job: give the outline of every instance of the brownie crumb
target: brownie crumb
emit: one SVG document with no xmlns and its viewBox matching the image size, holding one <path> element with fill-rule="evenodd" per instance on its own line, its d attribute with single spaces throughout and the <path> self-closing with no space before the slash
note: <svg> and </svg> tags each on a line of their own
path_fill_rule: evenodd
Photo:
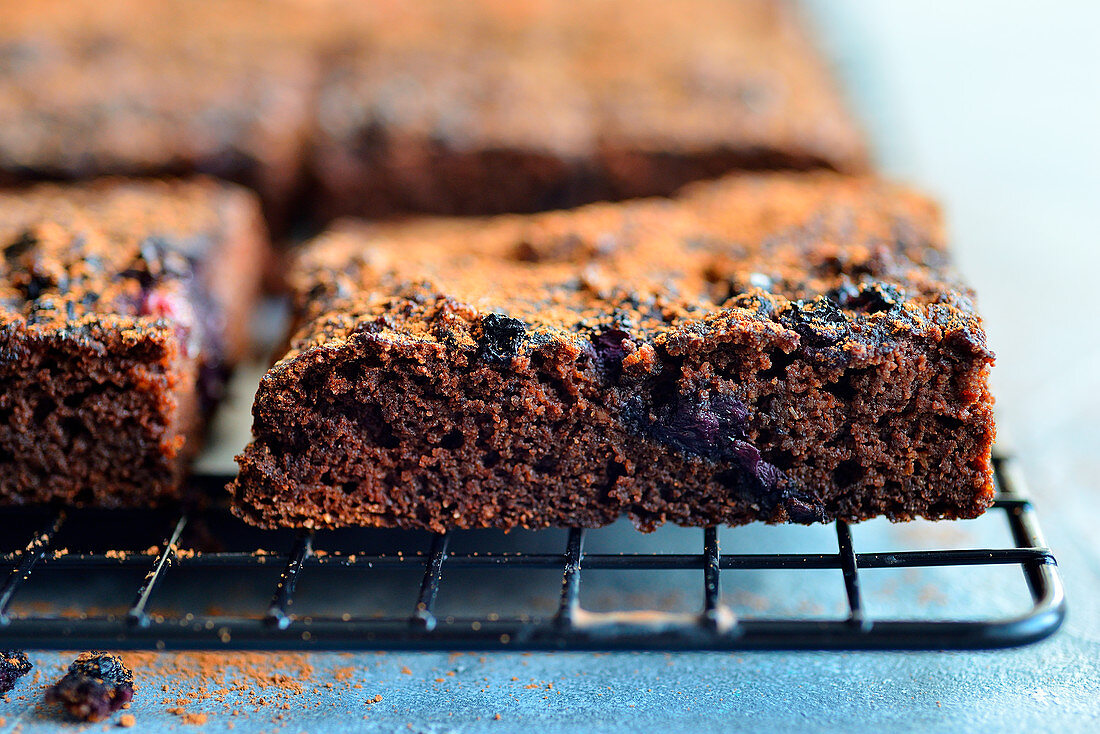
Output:
<svg viewBox="0 0 1100 734">
<path fill-rule="evenodd" d="M 4 650 L 0 652 L 0 694 L 6 693 L 12 690 L 18 680 L 29 672 L 33 667 L 24 651 Z"/>
<path fill-rule="evenodd" d="M 67 674 L 46 692 L 45 700 L 49 703 L 61 703 L 72 717 L 83 721 L 98 722 L 120 709 L 133 699 L 133 674 L 118 657 L 104 652 L 94 651 L 83 653 L 70 665 Z"/>
<path fill-rule="evenodd" d="M 195 725 L 202 725 L 207 723 L 208 718 L 207 714 L 190 712 L 181 707 L 168 708 L 168 712 L 177 716 L 186 724 Z"/>
</svg>

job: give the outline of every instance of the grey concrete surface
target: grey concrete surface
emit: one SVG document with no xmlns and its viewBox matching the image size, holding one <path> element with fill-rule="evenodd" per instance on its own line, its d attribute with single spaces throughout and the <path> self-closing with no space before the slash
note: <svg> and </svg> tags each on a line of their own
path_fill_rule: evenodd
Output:
<svg viewBox="0 0 1100 734">
<path fill-rule="evenodd" d="M 446 731 L 869 731 L 1094 732 L 1100 730 L 1100 456 L 1096 415 L 1100 414 L 1098 301 L 1100 190 L 1099 4 L 977 1 L 950 4 L 913 0 L 818 0 L 810 6 L 872 137 L 885 172 L 928 188 L 946 203 L 962 268 L 977 287 L 998 361 L 995 378 L 1002 441 L 1016 448 L 1030 480 L 1049 542 L 1059 558 L 1069 594 L 1070 619 L 1056 638 L 1028 648 L 984 653 L 864 653 L 447 655 L 443 654 L 313 655 L 303 658 L 316 669 L 299 693 L 267 691 L 268 705 L 255 705 L 257 686 L 249 680 L 224 703 L 212 700 L 187 703 L 186 711 L 208 715 L 205 725 L 191 724 L 168 708 L 200 682 L 146 674 L 133 708 L 138 731 L 191 730 L 253 732 Z M 937 575 L 872 581 L 868 591 L 886 613 L 918 605 L 1003 608 L 1018 577 L 992 581 L 992 588 Z M 68 661 L 61 655 L 36 653 L 41 679 L 25 683 L 0 704 L 1 731 L 100 730 L 61 724 L 52 712 L 34 709 L 42 687 Z M 856 528 L 856 545 L 968 543 L 998 530 L 974 524 L 898 526 L 874 523 Z M 780 588 L 741 579 L 729 587 L 739 604 L 800 610 L 801 580 Z M 722 545 L 805 542 L 759 529 L 726 532 Z M 638 594 L 641 605 L 660 591 L 641 581 L 638 588 L 605 591 Z M 227 659 L 226 676 L 238 679 Z"/>
</svg>

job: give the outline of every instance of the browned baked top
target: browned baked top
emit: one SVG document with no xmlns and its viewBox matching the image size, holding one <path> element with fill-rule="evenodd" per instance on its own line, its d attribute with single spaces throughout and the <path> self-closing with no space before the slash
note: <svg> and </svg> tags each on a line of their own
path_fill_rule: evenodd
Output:
<svg viewBox="0 0 1100 734">
<path fill-rule="evenodd" d="M 336 343 L 362 329 L 472 347 L 484 314 L 498 313 L 518 322 L 519 337 L 568 339 L 613 325 L 642 339 L 662 338 L 690 343 L 701 332 L 774 329 L 777 322 L 810 340 L 851 345 L 888 329 L 922 328 L 933 322 L 968 333 L 977 349 L 984 351 L 984 338 L 967 289 L 952 274 L 936 205 L 915 192 L 878 180 L 823 174 L 737 176 L 691 187 L 677 198 L 590 205 L 577 210 L 475 219 L 428 219 L 410 223 L 372 226 L 346 221 L 316 240 L 302 256 L 293 276 L 302 326 L 293 343 L 295 350 Z"/>
<path fill-rule="evenodd" d="M 721 151 L 780 151 L 848 170 L 865 166 L 861 136 L 846 113 L 832 79 L 788 2 L 765 0 L 681 0 L 677 2 L 637 2 L 633 0 L 477 0 L 459 3 L 430 0 L 422 2 L 345 3 L 344 50 L 326 83 L 318 106 L 320 139 L 388 138 L 395 144 L 404 139 L 428 139 L 453 150 L 519 150 L 582 158 L 619 150 L 673 155 Z"/>
<path fill-rule="evenodd" d="M 251 213 L 252 199 L 243 189 L 209 180 L 173 181 L 104 180 L 83 184 L 40 184 L 21 191 L 0 191 L 0 327 L 13 325 L 39 335 L 74 335 L 88 328 L 119 329 L 133 333 L 201 325 L 202 315 L 193 312 L 205 304 L 193 303 L 196 269 L 217 248 L 231 218 L 238 215 L 242 207 Z"/>
</svg>

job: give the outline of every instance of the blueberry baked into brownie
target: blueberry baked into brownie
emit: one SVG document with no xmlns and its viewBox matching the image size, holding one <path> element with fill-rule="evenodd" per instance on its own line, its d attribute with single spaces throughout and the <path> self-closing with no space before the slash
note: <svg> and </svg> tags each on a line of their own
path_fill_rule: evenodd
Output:
<svg viewBox="0 0 1100 734">
<path fill-rule="evenodd" d="M 690 525 L 825 521 L 835 518 L 961 518 L 979 515 L 992 500 L 990 451 L 994 430 L 987 376 L 992 359 L 970 292 L 954 275 L 936 207 L 921 195 L 876 179 L 823 174 L 739 176 L 691 187 L 676 198 L 597 204 L 571 211 L 477 219 L 440 219 L 378 226 L 344 223 L 312 242 L 292 274 L 298 323 L 289 350 L 263 378 L 254 405 L 254 440 L 239 458 L 240 474 L 231 486 L 238 515 L 261 526 L 331 527 L 350 525 L 420 528 L 599 526 L 625 514 L 644 530 L 666 521 Z"/>
<path fill-rule="evenodd" d="M 108 506 L 143 505 L 177 493 L 186 463 L 197 449 L 205 417 L 220 394 L 227 369 L 240 355 L 246 339 L 246 317 L 256 296 L 266 235 L 255 196 L 241 188 L 211 181 L 155 182 L 107 180 L 85 184 L 40 184 L 22 191 L 0 192 L 0 501 L 7 503 L 57 501 Z"/>
<path fill-rule="evenodd" d="M 791 3 L 769 0 L 646 2 L 631 0 L 425 0 L 407 3 L 351 2 L 324 6 L 338 24 L 326 42 L 331 50 L 318 97 L 311 169 L 318 188 L 317 205 L 322 215 L 386 216 L 397 213 L 486 214 L 554 209 L 602 200 L 669 194 L 688 181 L 715 177 L 735 169 L 834 169 L 852 172 L 867 167 L 862 136 L 847 113 L 836 86 Z"/>
</svg>

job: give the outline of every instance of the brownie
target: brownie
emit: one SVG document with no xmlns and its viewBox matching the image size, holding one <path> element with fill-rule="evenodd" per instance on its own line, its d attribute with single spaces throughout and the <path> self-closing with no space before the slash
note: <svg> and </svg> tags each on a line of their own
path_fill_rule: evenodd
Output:
<svg viewBox="0 0 1100 734">
<path fill-rule="evenodd" d="M 18 681 L 33 669 L 33 665 L 29 660 L 25 652 L 17 650 L 0 650 L 0 695 L 7 694 L 14 688 Z"/>
<path fill-rule="evenodd" d="M 101 721 L 131 702 L 134 694 L 133 673 L 117 656 L 98 651 L 91 651 L 80 654 L 63 677 L 45 692 L 46 703 L 60 703 L 73 718 L 83 721 L 96 722 Z"/>
<path fill-rule="evenodd" d="M 834 169 L 853 173 L 866 167 L 864 143 L 841 102 L 832 78 L 790 4 L 781 0 L 638 2 L 631 0 L 473 0 L 461 3 L 428 0 L 414 3 L 350 3 L 339 8 L 339 29 L 329 38 L 331 57 L 320 89 L 312 167 L 321 218 L 339 215 L 388 216 L 401 213 L 484 214 L 537 211 L 603 200 L 669 194 L 687 181 L 718 176 L 735 169 Z"/>
<path fill-rule="evenodd" d="M 310 244 L 291 273 L 298 320 L 289 350 L 263 378 L 253 407 L 254 440 L 243 453 L 233 490 L 237 514 L 256 525 L 319 528 L 351 525 L 420 528 L 599 526 L 626 514 L 643 530 L 667 521 L 688 525 L 855 520 L 884 515 L 892 519 L 974 517 L 988 507 L 993 496 L 990 451 L 995 429 L 986 375 L 993 360 L 969 291 L 953 272 L 936 206 L 917 193 L 875 179 L 822 173 L 748 174 L 690 186 L 677 198 L 596 204 L 570 211 L 378 225 L 342 223 Z"/>
<path fill-rule="evenodd" d="M 255 195 L 235 186 L 201 179 L 189 181 L 104 180 L 83 184 L 39 184 L 22 191 L 0 192 L 0 502 L 17 503 L 52 501 L 109 506 L 137 506 L 177 494 L 186 462 L 196 451 L 205 419 L 220 395 L 227 370 L 246 346 L 248 313 L 257 294 L 259 273 L 266 239 Z"/>
<path fill-rule="evenodd" d="M 35 0 L 0 0 L 0 171 L 0 181 L 57 180 L 81 179 L 104 174 L 140 176 L 202 172 L 242 183 L 260 192 L 274 221 L 282 222 L 300 184 L 312 101 L 320 63 L 302 4 L 287 0 Z"/>
</svg>

